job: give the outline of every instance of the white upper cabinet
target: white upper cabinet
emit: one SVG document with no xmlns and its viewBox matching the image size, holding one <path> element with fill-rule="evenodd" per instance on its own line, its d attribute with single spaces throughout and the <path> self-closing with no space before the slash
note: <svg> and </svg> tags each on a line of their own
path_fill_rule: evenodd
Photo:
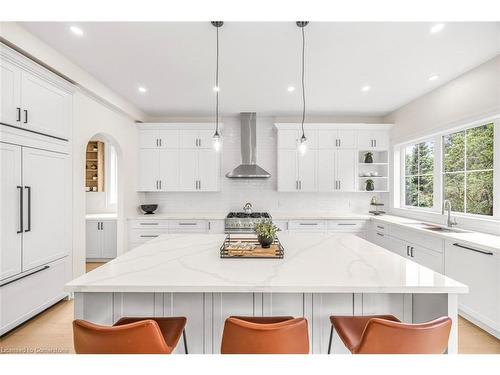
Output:
<svg viewBox="0 0 500 375">
<path fill-rule="evenodd" d="M 139 147 L 142 149 L 152 149 L 156 148 L 165 149 L 175 149 L 179 148 L 179 130 L 140 130 L 139 133 Z"/>
<path fill-rule="evenodd" d="M 387 131 L 373 130 L 363 130 L 358 133 L 358 146 L 359 150 L 365 150 L 376 149 L 387 150 L 389 147 L 389 134 Z"/>
<path fill-rule="evenodd" d="M 1 77 L 0 82 L 1 92 L 0 122 L 27 130 L 68 140 L 71 133 L 71 121 L 72 99 L 71 86 L 60 78 L 9 49 L 5 47 L 0 47 L 0 57 Z"/>
<path fill-rule="evenodd" d="M 21 125 L 20 91 L 21 69 L 15 65 L 4 60 L 0 60 L 0 98 L 1 96 L 0 105 L 0 122 L 9 125 Z"/>
<path fill-rule="evenodd" d="M 155 192 L 166 191 L 219 191 L 220 161 L 219 154 L 213 149 L 212 140 L 214 129 L 214 124 L 171 124 L 139 124 L 139 179 L 138 190 Z"/>
<path fill-rule="evenodd" d="M 387 151 L 389 147 L 389 134 L 390 124 L 307 124 L 305 131 L 308 142 L 306 153 L 302 156 L 297 150 L 298 140 L 301 135 L 300 124 L 289 124 L 275 124 L 278 131 L 278 169 L 277 173 L 278 181 L 278 191 L 329 192 L 350 192 L 361 191 L 357 188 L 358 182 L 358 156 L 360 151 L 373 149 Z"/>
<path fill-rule="evenodd" d="M 351 130 L 318 130 L 317 134 L 318 142 L 318 148 L 321 149 L 344 148 L 348 148 L 348 149 L 356 147 L 356 132 Z"/>
<path fill-rule="evenodd" d="M 180 136 L 180 147 L 184 149 L 196 148 L 207 149 L 212 148 L 212 138 L 214 133 L 214 129 L 204 129 L 202 130 L 182 130 Z"/>
</svg>

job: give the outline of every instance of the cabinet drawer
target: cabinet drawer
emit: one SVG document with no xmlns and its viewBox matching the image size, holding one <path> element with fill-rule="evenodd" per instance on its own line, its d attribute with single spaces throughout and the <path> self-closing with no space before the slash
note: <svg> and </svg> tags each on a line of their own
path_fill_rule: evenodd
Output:
<svg viewBox="0 0 500 375">
<path fill-rule="evenodd" d="M 129 234 L 129 242 L 132 243 L 144 243 L 148 241 L 158 237 L 163 234 L 166 234 L 168 230 L 166 229 L 161 230 L 161 229 L 156 230 L 156 229 L 147 230 L 141 229 L 143 230 L 131 230 Z"/>
<path fill-rule="evenodd" d="M 53 262 L 49 263 L 41 268 L 42 270 L 26 277 L 0 287 L 0 298 L 2 302 L 0 305 L 0 335 L 15 327 L 63 298 L 67 295 L 63 289 L 65 284 L 68 280 L 71 273 L 71 266 L 69 256 Z"/>
<path fill-rule="evenodd" d="M 332 231 L 341 232 L 356 232 L 365 230 L 367 222 L 364 220 L 333 220 L 328 222 L 328 230 Z"/>
<path fill-rule="evenodd" d="M 401 239 L 407 242 L 410 242 L 414 244 L 418 244 L 429 249 L 443 253 L 443 240 L 439 238 L 429 235 L 421 234 L 409 229 L 404 228 L 399 225 L 394 225 L 391 227 L 391 231 L 390 236 Z"/>
<path fill-rule="evenodd" d="M 389 234 L 389 226 L 388 224 L 376 221 L 375 220 L 372 224 L 372 229 L 377 233 L 381 233 L 387 235 Z"/>
<path fill-rule="evenodd" d="M 169 220 L 169 232 L 173 233 L 176 232 L 183 232 L 188 231 L 199 232 L 203 232 L 207 231 L 208 227 L 207 221 L 203 220 Z"/>
<path fill-rule="evenodd" d="M 130 220 L 129 223 L 130 228 L 135 229 L 147 229 L 164 228 L 168 228 L 168 220 L 164 220 L 142 219 L 143 220 L 137 219 L 139 220 Z"/>
<path fill-rule="evenodd" d="M 289 221 L 288 228 L 291 231 L 326 231 L 327 227 L 327 225 L 326 221 L 308 220 L 295 220 L 293 221 Z"/>
</svg>

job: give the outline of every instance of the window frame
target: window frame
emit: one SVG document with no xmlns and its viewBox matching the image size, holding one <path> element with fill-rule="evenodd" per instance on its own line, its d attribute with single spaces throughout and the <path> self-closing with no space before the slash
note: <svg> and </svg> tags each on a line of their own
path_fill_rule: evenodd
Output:
<svg viewBox="0 0 500 375">
<path fill-rule="evenodd" d="M 399 190 L 394 193 L 394 208 L 425 213 L 437 213 L 441 214 L 444 197 L 444 136 L 493 123 L 494 134 L 493 145 L 493 216 L 453 211 L 454 216 L 475 219 L 500 221 L 500 114 L 494 116 L 482 119 L 455 127 L 446 129 L 430 135 L 417 138 L 394 146 L 393 158 L 395 171 L 398 167 L 399 183 L 394 183 L 394 188 Z M 406 179 L 405 168 L 405 148 L 423 142 L 430 142 L 434 141 L 434 168 L 433 191 L 433 208 L 406 206 L 406 190 L 405 183 Z M 393 176 L 398 176 L 395 172 Z"/>
</svg>

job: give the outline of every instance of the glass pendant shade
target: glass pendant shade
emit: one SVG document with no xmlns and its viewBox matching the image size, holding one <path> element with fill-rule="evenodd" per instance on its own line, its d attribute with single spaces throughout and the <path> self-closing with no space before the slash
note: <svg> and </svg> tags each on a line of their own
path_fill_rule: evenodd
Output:
<svg viewBox="0 0 500 375">
<path fill-rule="evenodd" d="M 215 151 L 219 152 L 222 146 L 222 138 L 218 132 L 217 132 L 213 135 L 212 140 L 213 146 L 215 150 Z"/>
<path fill-rule="evenodd" d="M 303 134 L 298 143 L 298 148 L 299 152 L 303 155 L 306 153 L 308 146 L 307 137 L 306 139 L 305 134 L 304 136 Z"/>
</svg>

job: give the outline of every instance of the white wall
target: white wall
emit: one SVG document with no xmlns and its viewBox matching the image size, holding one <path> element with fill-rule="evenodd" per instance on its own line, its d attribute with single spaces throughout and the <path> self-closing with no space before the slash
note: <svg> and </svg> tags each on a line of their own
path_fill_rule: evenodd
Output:
<svg viewBox="0 0 500 375">
<path fill-rule="evenodd" d="M 221 177 L 222 191 L 215 193 L 140 193 L 141 203 L 160 203 L 159 212 L 219 212 L 224 214 L 230 211 L 240 210 L 246 202 L 251 202 L 255 210 L 268 211 L 272 213 L 285 212 L 315 213 L 336 212 L 353 212 L 368 213 L 370 197 L 378 194 L 361 193 L 284 193 L 276 191 L 277 145 L 277 134 L 274 126 L 275 118 L 271 117 L 257 117 L 257 163 L 273 176 L 268 179 L 228 179 L 224 175 L 241 163 L 240 150 L 240 119 L 236 117 L 226 117 L 221 120 L 224 124 Z M 352 122 L 360 122 L 367 119 L 349 117 L 341 120 Z M 373 122 L 380 122 L 380 119 L 372 118 Z M 335 117 L 329 120 L 336 121 Z"/>
<path fill-rule="evenodd" d="M 469 122 L 500 113 L 500 55 L 468 72 L 448 83 L 398 109 L 384 118 L 384 122 L 396 124 L 392 130 L 392 139 L 393 143 L 399 143 Z"/>
<path fill-rule="evenodd" d="M 76 92 L 73 99 L 73 192 L 73 243 L 74 277 L 84 273 L 85 263 L 85 229 L 86 195 L 84 187 L 85 148 L 88 142 L 95 134 L 100 134 L 114 140 L 118 157 L 118 210 L 117 237 L 118 255 L 126 248 L 127 235 L 126 230 L 126 217 L 135 214 L 138 203 L 138 195 L 135 190 L 137 185 L 137 139 L 138 133 L 136 124 L 132 119 L 106 107 L 92 98 L 80 92 Z"/>
</svg>

